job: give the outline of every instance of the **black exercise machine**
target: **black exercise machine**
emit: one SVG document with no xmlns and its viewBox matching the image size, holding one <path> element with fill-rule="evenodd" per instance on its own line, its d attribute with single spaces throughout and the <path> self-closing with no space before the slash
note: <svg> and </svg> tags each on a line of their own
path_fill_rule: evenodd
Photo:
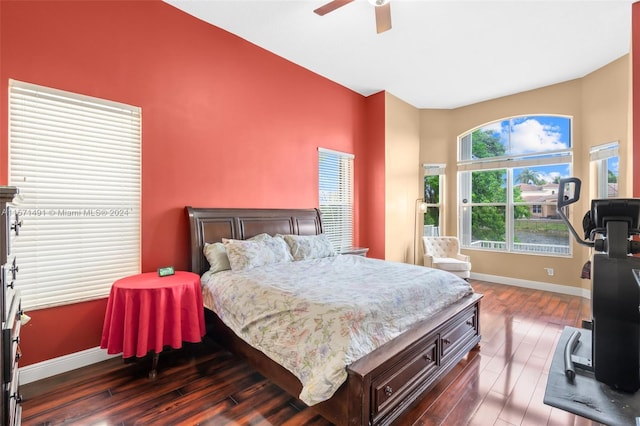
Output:
<svg viewBox="0 0 640 426">
<path fill-rule="evenodd" d="M 583 218 L 584 239 L 575 231 L 564 211 L 565 207 L 579 200 L 581 181 L 577 178 L 560 179 L 557 205 L 559 214 L 578 243 L 593 248 L 595 252 L 591 264 L 592 295 L 592 319 L 585 322 L 585 328 L 591 328 L 592 360 L 577 359 L 571 355 L 579 342 L 580 332 L 574 332 L 565 349 L 565 372 L 569 381 L 573 381 L 576 367 L 594 371 L 596 380 L 618 390 L 633 393 L 640 389 L 640 283 L 640 257 L 631 256 L 640 252 L 640 241 L 631 240 L 631 236 L 640 234 L 640 199 L 633 198 L 595 199 L 591 201 L 591 208 Z"/>
</svg>

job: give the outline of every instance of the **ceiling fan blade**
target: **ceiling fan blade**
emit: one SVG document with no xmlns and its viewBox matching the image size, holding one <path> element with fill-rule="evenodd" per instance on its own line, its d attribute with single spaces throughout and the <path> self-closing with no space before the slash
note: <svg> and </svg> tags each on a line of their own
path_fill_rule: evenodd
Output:
<svg viewBox="0 0 640 426">
<path fill-rule="evenodd" d="M 321 16 L 322 16 L 339 8 L 345 5 L 354 1 L 355 0 L 334 0 L 314 10 L 315 13 Z"/>
<path fill-rule="evenodd" d="M 390 2 L 383 5 L 375 7 L 376 25 L 377 33 L 381 33 L 388 30 L 392 28 L 391 21 L 391 17 Z"/>
</svg>

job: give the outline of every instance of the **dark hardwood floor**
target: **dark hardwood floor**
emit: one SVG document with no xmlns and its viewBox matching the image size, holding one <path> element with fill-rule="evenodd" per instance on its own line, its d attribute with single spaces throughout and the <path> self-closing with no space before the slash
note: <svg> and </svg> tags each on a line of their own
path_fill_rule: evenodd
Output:
<svg viewBox="0 0 640 426">
<path fill-rule="evenodd" d="M 151 360 L 143 359 L 128 364 L 116 358 L 23 386 L 23 425 L 165 425 L 331 425 L 299 401 L 289 396 L 238 359 L 208 339 L 204 343 L 161 354 L 157 379 L 150 381 L 147 376 Z M 481 306 L 481 326 L 482 342 L 439 383 L 401 423 L 417 425 L 593 425 L 591 421 L 542 404 L 543 396 L 553 349 L 564 326 L 579 326 L 582 319 L 590 317 L 590 302 L 583 298 L 476 281 L 471 281 L 475 291 L 485 294 Z"/>
</svg>

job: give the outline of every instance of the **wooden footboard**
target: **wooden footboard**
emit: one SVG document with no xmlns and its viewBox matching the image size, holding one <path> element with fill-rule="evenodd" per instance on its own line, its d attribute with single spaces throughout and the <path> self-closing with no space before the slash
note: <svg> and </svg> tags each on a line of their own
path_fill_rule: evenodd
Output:
<svg viewBox="0 0 640 426">
<path fill-rule="evenodd" d="M 475 294 L 441 312 L 435 317 L 418 324 L 405 333 L 349 366 L 349 387 L 362 390 L 361 397 L 350 404 L 347 421 L 336 422 L 340 424 L 359 425 L 366 424 L 381 425 L 390 424 L 410 408 L 466 355 L 480 341 L 479 318 L 479 311 L 481 295 Z M 352 398 L 354 394 L 349 391 L 347 398 Z"/>
<path fill-rule="evenodd" d="M 323 417 L 337 425 L 383 425 L 390 424 L 410 408 L 466 355 L 480 340 L 479 314 L 481 294 L 473 294 L 452 305 L 431 318 L 417 324 L 405 333 L 350 365 L 347 382 L 341 386 L 331 399 L 313 406 Z M 207 311 L 208 330 L 212 338 L 234 353 L 243 358 L 254 368 L 293 396 L 298 396 L 303 386 L 294 375 L 259 351 L 248 345 L 223 324 L 214 313 Z"/>
</svg>

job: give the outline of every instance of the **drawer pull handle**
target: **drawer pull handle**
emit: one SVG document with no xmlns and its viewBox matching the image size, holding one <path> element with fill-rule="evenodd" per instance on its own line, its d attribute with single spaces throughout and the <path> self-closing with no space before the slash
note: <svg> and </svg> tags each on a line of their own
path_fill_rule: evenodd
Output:
<svg viewBox="0 0 640 426">
<path fill-rule="evenodd" d="M 22 226 L 22 220 L 20 220 L 18 215 L 16 212 L 15 219 L 16 220 L 13 224 L 12 222 L 11 228 L 14 232 L 15 230 L 15 235 L 18 236 L 19 234 L 20 227 Z"/>
<path fill-rule="evenodd" d="M 16 274 L 19 272 L 19 268 L 17 264 L 16 266 L 16 259 L 14 256 L 12 264 L 10 271 L 12 274 L 12 279 L 14 279 L 16 278 Z"/>
<path fill-rule="evenodd" d="M 387 396 L 391 396 L 393 392 L 393 389 L 389 386 L 387 385 L 384 389 L 384 391 Z"/>
<path fill-rule="evenodd" d="M 470 319 L 466 321 L 466 324 L 470 326 L 473 326 L 474 322 L 472 319 Z"/>
<path fill-rule="evenodd" d="M 448 339 L 446 337 L 444 340 L 443 338 L 443 343 L 448 345 L 449 344 L 452 342 Z"/>
<path fill-rule="evenodd" d="M 432 362 L 432 358 L 430 354 L 426 354 L 424 355 L 423 356 L 424 360 L 428 362 Z"/>
</svg>

